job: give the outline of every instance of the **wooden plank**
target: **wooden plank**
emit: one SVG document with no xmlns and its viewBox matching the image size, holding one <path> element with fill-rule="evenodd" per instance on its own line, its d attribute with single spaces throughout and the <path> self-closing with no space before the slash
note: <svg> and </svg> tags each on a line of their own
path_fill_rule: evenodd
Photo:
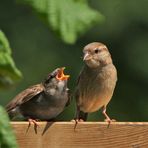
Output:
<svg viewBox="0 0 148 148">
<path fill-rule="evenodd" d="M 12 122 L 12 126 L 16 135 L 18 143 L 20 148 L 129 148 L 148 148 L 148 122 L 117 122 L 111 123 L 111 124 L 108 128 L 108 124 L 104 122 L 89 122 L 79 123 L 76 128 L 74 131 L 74 123 L 70 122 L 53 122 L 55 123 L 49 122 L 39 122 L 39 126 L 37 130 L 37 134 L 35 133 L 33 124 L 30 128 L 27 133 L 26 131 L 28 126 L 28 122 Z"/>
</svg>

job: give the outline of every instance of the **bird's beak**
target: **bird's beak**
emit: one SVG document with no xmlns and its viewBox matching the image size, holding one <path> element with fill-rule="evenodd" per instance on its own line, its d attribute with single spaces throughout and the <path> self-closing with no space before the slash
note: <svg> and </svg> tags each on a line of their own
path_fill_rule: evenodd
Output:
<svg viewBox="0 0 148 148">
<path fill-rule="evenodd" d="M 89 53 L 85 53 L 83 59 L 83 61 L 86 61 L 91 59 L 91 57 Z"/>
<path fill-rule="evenodd" d="M 67 79 L 71 76 L 69 75 L 65 75 L 64 72 L 65 67 L 63 67 L 59 69 L 57 74 L 56 77 L 58 80 L 69 80 Z"/>
</svg>

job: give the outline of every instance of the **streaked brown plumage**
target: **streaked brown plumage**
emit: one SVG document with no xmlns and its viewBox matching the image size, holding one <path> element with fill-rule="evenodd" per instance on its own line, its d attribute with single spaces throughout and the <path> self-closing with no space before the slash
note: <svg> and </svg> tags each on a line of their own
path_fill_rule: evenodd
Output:
<svg viewBox="0 0 148 148">
<path fill-rule="evenodd" d="M 69 101 L 69 97 L 67 85 L 67 82 L 69 75 L 64 75 L 63 70 L 65 69 L 63 68 L 58 68 L 51 73 L 50 73 L 46 79 L 41 83 L 30 87 L 18 94 L 6 107 L 6 109 L 11 119 L 15 119 L 20 116 L 31 121 L 35 123 L 36 118 L 37 119 L 42 120 L 49 120 L 54 118 L 62 112 Z"/>
<path fill-rule="evenodd" d="M 117 79 L 117 74 L 116 69 L 112 62 L 111 56 L 107 48 L 104 44 L 98 42 L 94 42 L 85 46 L 83 50 L 84 56 L 84 60 L 85 64 L 80 74 L 77 85 L 75 94 L 77 107 L 76 118 L 75 116 L 76 120 L 84 119 L 82 120 L 87 121 L 87 117 L 88 113 L 91 113 L 96 111 L 103 107 L 103 111 L 102 113 L 104 114 L 107 121 L 112 121 L 106 113 L 106 108 L 113 94 Z"/>
</svg>

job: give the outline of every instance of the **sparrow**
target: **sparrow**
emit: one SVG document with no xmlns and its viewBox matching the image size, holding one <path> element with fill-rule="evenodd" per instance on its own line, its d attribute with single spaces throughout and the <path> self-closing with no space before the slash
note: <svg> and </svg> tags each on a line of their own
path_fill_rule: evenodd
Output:
<svg viewBox="0 0 148 148">
<path fill-rule="evenodd" d="M 77 108 L 76 111 L 75 120 L 76 122 L 81 121 L 86 121 L 87 119 L 88 113 L 91 113 L 96 111 L 100 109 L 101 108 L 103 109 L 102 112 L 105 117 L 105 121 L 111 122 L 111 118 L 107 115 L 106 110 L 108 104 L 112 97 L 116 83 L 117 79 L 117 71 L 112 61 L 111 55 L 109 52 L 108 48 L 103 44 L 99 42 L 94 42 L 85 46 L 83 50 L 84 56 L 83 55 L 83 60 L 85 64 L 79 76 L 75 92 L 76 104 Z"/>
<path fill-rule="evenodd" d="M 69 94 L 69 89 L 67 88 L 67 84 L 69 76 L 64 74 L 64 67 L 60 68 L 58 68 L 49 74 L 42 83 L 35 85 L 32 86 L 23 91 L 16 96 L 6 107 L 6 109 L 11 120 L 17 119 L 17 117 L 23 117 L 23 118 L 28 120 L 30 125 L 32 121 L 36 126 L 37 124 L 36 120 L 48 120 L 46 121 L 53 119 L 59 115 L 64 109 L 68 104 L 70 99 Z"/>
</svg>

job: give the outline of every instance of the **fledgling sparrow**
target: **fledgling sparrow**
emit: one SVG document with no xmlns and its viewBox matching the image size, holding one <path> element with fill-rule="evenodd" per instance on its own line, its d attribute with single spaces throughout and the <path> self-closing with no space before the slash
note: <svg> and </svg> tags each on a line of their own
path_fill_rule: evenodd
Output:
<svg viewBox="0 0 148 148">
<path fill-rule="evenodd" d="M 55 70 L 47 76 L 43 82 L 39 84 L 31 86 L 17 95 L 6 107 L 6 109 L 9 115 L 12 120 L 17 118 L 18 117 L 23 117 L 29 121 L 30 125 L 32 121 L 36 126 L 37 124 L 36 119 L 43 120 L 49 120 L 54 118 L 60 114 L 68 103 L 70 98 L 68 92 L 67 83 L 69 76 L 64 74 L 64 68 L 58 68 Z"/>
<path fill-rule="evenodd" d="M 106 121 L 110 122 L 111 120 L 109 116 L 107 115 L 106 110 L 107 105 L 109 102 L 113 94 L 117 79 L 117 72 L 115 67 L 113 64 L 112 59 L 107 47 L 103 44 L 98 42 L 94 42 L 85 46 L 83 50 L 84 55 L 83 59 L 85 63 L 85 64 L 79 76 L 78 80 L 75 94 L 77 109 L 75 118 L 76 122 L 81 120 L 86 121 L 87 119 L 88 113 L 91 113 L 103 108 L 102 114 L 103 113 L 106 119 Z"/>
</svg>

